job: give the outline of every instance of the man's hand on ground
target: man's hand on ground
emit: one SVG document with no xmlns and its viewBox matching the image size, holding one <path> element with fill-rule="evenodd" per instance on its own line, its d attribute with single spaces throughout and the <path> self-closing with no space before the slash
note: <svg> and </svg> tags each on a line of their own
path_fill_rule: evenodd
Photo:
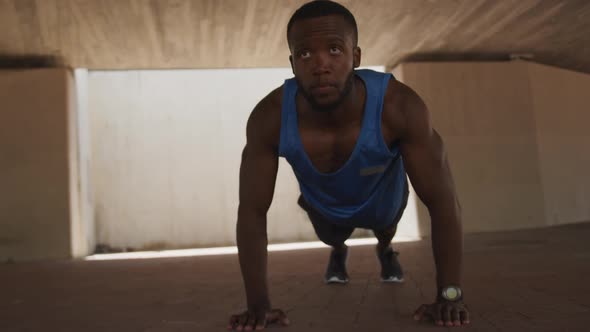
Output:
<svg viewBox="0 0 590 332">
<path fill-rule="evenodd" d="M 249 310 L 237 315 L 232 315 L 229 322 L 228 330 L 243 331 L 263 330 L 268 324 L 279 324 L 285 326 L 289 325 L 289 321 L 285 313 L 281 309 L 263 310 Z"/>
<path fill-rule="evenodd" d="M 468 308 L 462 301 L 454 302 L 446 302 L 441 301 L 430 305 L 424 304 L 418 308 L 414 314 L 414 319 L 420 321 L 420 320 L 429 319 L 433 321 L 436 325 L 449 327 L 467 325 L 470 321 Z"/>
</svg>

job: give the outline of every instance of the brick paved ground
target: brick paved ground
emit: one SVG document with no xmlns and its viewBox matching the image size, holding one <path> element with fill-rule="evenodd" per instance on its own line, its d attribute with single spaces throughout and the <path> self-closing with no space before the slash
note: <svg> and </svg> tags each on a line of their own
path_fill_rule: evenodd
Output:
<svg viewBox="0 0 590 332">
<path fill-rule="evenodd" d="M 185 331 L 225 331 L 229 314 L 242 309 L 244 304 L 242 284 L 235 254 L 221 256 L 115 261 L 73 261 L 0 264 L 0 331 L 133 331 L 142 332 Z M 467 235 L 465 245 L 465 268 L 464 286 L 467 302 L 472 311 L 471 331 L 589 331 L 590 319 L 590 223 L 541 230 Z M 351 247 L 349 261 L 350 284 L 344 286 L 325 286 L 321 279 L 329 249 L 315 249 L 270 253 L 270 281 L 274 304 L 286 310 L 293 324 L 283 331 L 428 331 L 446 329 L 412 321 L 411 314 L 416 307 L 433 298 L 433 264 L 428 240 L 395 245 L 407 275 L 405 284 L 381 284 L 378 279 L 378 265 L 372 246 Z"/>
</svg>

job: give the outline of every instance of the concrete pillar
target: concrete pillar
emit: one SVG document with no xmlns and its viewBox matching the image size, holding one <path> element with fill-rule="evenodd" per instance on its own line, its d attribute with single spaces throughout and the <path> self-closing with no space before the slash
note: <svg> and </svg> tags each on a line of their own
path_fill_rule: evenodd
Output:
<svg viewBox="0 0 590 332">
<path fill-rule="evenodd" d="M 60 68 L 27 70 L 0 70 L 0 260 L 57 259 L 84 256 L 91 250 L 84 239 L 85 228 L 81 225 L 80 188 L 78 146 L 77 102 L 72 70 Z"/>
<path fill-rule="evenodd" d="M 404 63 L 393 71 L 396 76 L 415 90 L 425 101 L 431 112 L 433 125 L 445 142 L 452 170 L 463 209 L 465 232 L 504 230 L 538 227 L 546 225 L 542 184 L 537 147 L 537 138 L 527 65 L 521 62 L 488 62 L 484 63 L 464 62 Z"/>
<path fill-rule="evenodd" d="M 401 64 L 393 70 L 394 75 L 417 91 L 425 101 L 431 111 L 433 124 L 444 139 L 463 208 L 465 231 L 470 232 L 517 229 L 589 221 L 590 216 L 590 134 L 586 128 L 590 118 L 588 110 L 590 102 L 590 75 L 527 62 L 422 62 Z M 420 220 L 419 224 L 427 228 L 427 222 Z M 423 212 L 418 214 L 423 219 L 429 217 Z M 426 211 L 420 205 L 417 211 Z"/>
</svg>

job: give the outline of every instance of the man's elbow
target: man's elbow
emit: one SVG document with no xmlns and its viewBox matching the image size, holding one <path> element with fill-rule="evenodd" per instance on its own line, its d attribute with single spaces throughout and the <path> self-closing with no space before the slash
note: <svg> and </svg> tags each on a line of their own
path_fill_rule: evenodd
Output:
<svg viewBox="0 0 590 332">
<path fill-rule="evenodd" d="M 237 222 L 238 230 L 241 228 L 245 230 L 258 231 L 262 230 L 266 231 L 266 227 L 267 209 L 261 207 L 257 207 L 246 205 L 240 204 L 238 208 L 238 220 Z"/>
<path fill-rule="evenodd" d="M 260 205 L 251 204 L 239 203 L 238 208 L 238 217 L 242 216 L 251 217 L 266 217 L 269 207 Z"/>
<path fill-rule="evenodd" d="M 458 199 L 455 195 L 445 195 L 445 196 L 437 198 L 430 199 L 424 202 L 428 210 L 432 220 L 432 222 L 440 222 L 444 223 L 451 222 L 460 222 L 462 210 L 461 206 Z"/>
</svg>

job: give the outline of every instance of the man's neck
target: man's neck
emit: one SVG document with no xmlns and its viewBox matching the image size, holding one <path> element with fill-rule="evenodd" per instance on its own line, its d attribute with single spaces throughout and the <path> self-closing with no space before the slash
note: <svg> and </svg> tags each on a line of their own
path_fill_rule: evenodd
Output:
<svg viewBox="0 0 590 332">
<path fill-rule="evenodd" d="M 332 127 L 336 128 L 343 127 L 351 123 L 356 122 L 361 120 L 364 112 L 364 106 L 366 91 L 362 80 L 355 75 L 353 79 L 351 91 L 339 105 L 333 109 L 318 111 L 312 109 L 312 107 L 305 98 L 301 98 L 305 111 L 300 113 L 300 119 L 308 123 L 324 127 Z"/>
</svg>

